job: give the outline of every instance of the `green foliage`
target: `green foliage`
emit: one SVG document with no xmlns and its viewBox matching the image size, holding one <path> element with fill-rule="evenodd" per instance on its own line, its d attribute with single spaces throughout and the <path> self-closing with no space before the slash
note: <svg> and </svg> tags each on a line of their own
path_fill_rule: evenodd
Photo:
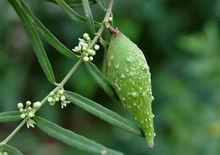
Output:
<svg viewBox="0 0 220 155">
<path fill-rule="evenodd" d="M 6 152 L 10 155 L 23 155 L 21 152 L 14 147 L 10 145 L 5 145 L 1 148 L 5 151 L 3 152 Z"/>
<path fill-rule="evenodd" d="M 20 115 L 20 113 L 16 111 L 12 111 L 10 112 L 4 112 L 0 113 L 0 121 L 1 123 L 4 122 L 18 121 L 21 120 Z"/>
<path fill-rule="evenodd" d="M 80 15 L 72 8 L 63 0 L 55 0 L 56 2 L 64 11 L 73 21 L 77 22 L 81 22 L 83 23 L 86 19 Z"/>
<path fill-rule="evenodd" d="M 112 87 L 111 87 L 109 83 L 105 77 L 99 70 L 95 65 L 90 62 L 86 63 L 85 64 L 86 68 L 90 74 L 93 78 L 107 94 L 113 98 L 117 98 L 117 96 L 115 92 Z"/>
<path fill-rule="evenodd" d="M 34 23 L 37 28 L 38 32 L 41 33 L 46 41 L 59 52 L 65 56 L 70 58 L 72 59 L 76 59 L 76 55 L 63 44 L 46 28 L 36 16 L 32 13 L 30 9 L 28 9 L 26 5 L 21 1 L 21 4 L 25 12 L 29 17 L 29 18 L 33 20 Z"/>
<path fill-rule="evenodd" d="M 34 50 L 40 64 L 47 78 L 51 83 L 55 83 L 55 79 L 53 71 L 50 63 L 48 58 L 41 41 L 38 33 L 35 26 L 31 21 L 28 16 L 21 7 L 19 3 L 18 4 L 16 0 L 9 0 L 10 3 L 14 8 L 20 18 L 22 23 L 23 23 L 25 29 L 33 45 Z"/>
<path fill-rule="evenodd" d="M 88 25 L 90 29 L 90 33 L 91 31 L 93 35 L 94 34 L 96 33 L 95 26 L 92 13 L 90 7 L 89 0 L 82 0 L 82 2 L 84 10 L 85 16 L 86 16 Z"/>
<path fill-rule="evenodd" d="M 113 127 L 88 114 L 75 106 L 71 106 L 66 110 L 62 110 L 56 107 L 52 108 L 47 105 L 39 111 L 39 115 L 43 116 L 50 120 L 55 120 L 67 129 L 71 129 L 96 141 L 129 155 L 168 155 L 172 154 L 179 155 L 193 155 L 197 154 L 208 155 L 219 155 L 220 123 L 219 115 L 220 111 L 219 62 L 219 14 L 218 1 L 210 0 L 191 0 L 181 1 L 171 0 L 167 1 L 157 0 L 123 0 L 115 1 L 114 10 L 114 26 L 117 27 L 136 43 L 145 54 L 152 72 L 152 78 L 153 92 L 155 99 L 153 106 L 155 117 L 155 128 L 157 133 L 155 149 L 151 150 L 146 150 L 146 143 L 143 138 L 128 133 Z M 42 77 L 39 66 L 33 58 L 28 40 L 11 8 L 7 0 L 1 0 L 0 5 L 0 69 L 1 73 L 0 80 L 0 111 L 15 110 L 16 102 L 26 99 L 38 100 L 51 90 L 51 86 Z M 70 49 L 77 43 L 77 38 L 85 31 L 83 26 L 73 22 L 55 5 L 51 3 L 41 3 L 48 1 L 55 3 L 54 0 L 43 0 L 39 1 L 26 1 L 36 16 L 57 40 Z M 37 131 L 22 130 L 12 139 L 11 144 L 19 148 L 26 154 L 37 155 L 41 154 L 68 155 L 74 154 L 81 155 L 88 155 L 88 153 L 56 143 L 51 139 Z M 99 88 L 97 84 L 102 82 L 95 83 L 92 77 L 85 73 L 85 67 L 80 67 L 76 75 L 68 81 L 67 89 L 81 94 L 96 101 L 106 108 L 113 109 L 125 118 L 131 117 L 122 108 L 120 104 L 109 98 L 104 90 Z M 73 62 L 65 57 L 61 57 L 55 51 L 65 50 L 61 47 L 52 48 L 44 44 L 57 79 L 62 79 Z M 93 15 L 95 20 L 101 20 L 104 9 L 100 9 L 99 5 L 90 0 Z M 76 11 L 83 14 L 81 0 L 65 0 L 66 3 Z M 0 123 L 0 138 L 6 137 L 11 130 L 12 124 Z M 43 39 L 53 47 L 54 43 L 49 43 L 45 37 L 51 36 L 37 24 L 35 19 L 31 16 L 36 29 Z M 95 64 L 102 66 L 102 51 L 95 57 Z M 76 57 L 66 53 L 66 57 L 75 59 Z M 102 35 L 105 40 L 109 40 L 106 33 Z M 98 79 L 106 80 L 101 75 Z M 82 21 L 83 25 L 86 25 L 86 21 Z M 23 146 L 28 144 L 28 148 Z"/>
<path fill-rule="evenodd" d="M 130 122 L 116 113 L 106 108 L 95 102 L 77 94 L 72 92 L 66 92 L 66 96 L 68 100 L 80 107 L 84 109 L 86 111 L 92 114 L 109 123 L 113 125 L 121 128 L 127 131 L 136 135 L 142 136 L 142 132 L 141 131 L 138 127 L 134 125 Z"/>
<path fill-rule="evenodd" d="M 47 134 L 52 137 L 62 142 L 71 146 L 74 146 L 81 150 L 83 150 L 93 154 L 100 154 L 117 155 L 122 155 L 122 153 L 106 148 L 106 147 L 99 144 L 82 136 L 70 131 L 63 128 L 47 120 L 40 117 L 36 117 L 35 120 L 38 127 L 39 128 Z"/>
</svg>

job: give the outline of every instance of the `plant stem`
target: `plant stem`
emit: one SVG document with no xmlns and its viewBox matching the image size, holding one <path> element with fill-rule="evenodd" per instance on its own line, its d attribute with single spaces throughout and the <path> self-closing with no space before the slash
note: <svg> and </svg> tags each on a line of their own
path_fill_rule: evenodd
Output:
<svg viewBox="0 0 220 155">
<path fill-rule="evenodd" d="M 109 2 L 107 10 L 105 16 L 99 29 L 96 34 L 96 35 L 92 41 L 90 45 L 90 48 L 96 43 L 101 36 L 105 28 L 105 25 L 108 20 L 109 17 L 111 16 L 113 4 L 114 2 L 114 0 L 109 0 Z"/>
<path fill-rule="evenodd" d="M 2 146 L 8 143 L 8 142 L 20 129 L 25 125 L 28 118 L 25 118 L 14 130 L 6 139 L 5 137 L 5 140 L 0 143 L 0 146 Z"/>
<path fill-rule="evenodd" d="M 68 81 L 71 76 L 76 70 L 80 65 L 82 63 L 82 59 L 81 57 L 68 73 L 60 83 L 52 92 L 55 92 L 62 88 L 67 81 Z M 26 123 L 29 118 L 27 116 L 12 132 L 9 136 L 4 139 L 0 144 L 0 146 L 2 146 L 8 143 L 13 136 L 16 135 L 16 134 Z M 49 98 L 49 93 L 41 102 L 42 105 L 38 108 L 33 110 L 32 112 L 35 113 L 46 103 L 48 96 Z"/>
<path fill-rule="evenodd" d="M 109 2 L 107 10 L 105 16 L 101 25 L 95 36 L 92 41 L 90 45 L 90 48 L 94 46 L 94 45 L 98 40 L 101 36 L 105 28 L 105 25 L 108 19 L 111 15 L 113 4 L 114 0 L 109 0 Z M 54 92 L 55 92 L 62 88 L 67 81 L 68 81 L 71 76 L 76 70 L 80 65 L 83 62 L 82 57 L 81 57 L 68 73 L 64 78 L 59 84 L 56 84 L 57 87 L 51 91 Z M 9 136 L 4 139 L 0 144 L 0 147 L 7 144 L 17 133 L 26 123 L 29 118 L 27 116 L 12 132 Z M 47 102 L 47 98 L 48 98 L 50 94 L 48 94 L 41 102 L 42 105 L 38 108 L 33 110 L 32 112 L 35 113 Z"/>
</svg>

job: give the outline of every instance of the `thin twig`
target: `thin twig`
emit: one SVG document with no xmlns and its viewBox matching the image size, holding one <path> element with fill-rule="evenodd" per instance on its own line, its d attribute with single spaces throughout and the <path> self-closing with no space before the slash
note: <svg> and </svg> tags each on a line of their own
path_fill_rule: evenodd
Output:
<svg viewBox="0 0 220 155">
<path fill-rule="evenodd" d="M 113 7 L 114 0 L 109 0 L 109 2 L 108 6 L 107 11 L 100 27 L 96 34 L 96 35 L 92 41 L 90 45 L 90 48 L 96 43 L 101 36 L 105 28 L 105 26 L 106 22 L 111 15 L 112 11 L 112 7 Z"/>
<path fill-rule="evenodd" d="M 105 26 L 106 22 L 111 15 L 112 11 L 113 4 L 114 0 L 109 0 L 108 8 L 102 23 L 99 29 L 96 34 L 96 35 L 93 39 L 90 45 L 90 48 L 93 47 L 98 40 L 101 36 L 105 28 Z M 63 87 L 66 82 L 68 81 L 71 76 L 80 65 L 82 63 L 82 59 L 81 57 L 78 61 L 68 73 L 60 83 L 61 84 L 57 84 L 57 87 L 52 91 L 55 92 L 59 90 L 59 89 Z M 26 117 L 12 132 L 9 136 L 8 136 L 0 143 L 0 147 L 7 144 L 19 131 L 26 123 L 28 119 L 28 117 Z M 33 112 L 36 113 L 46 102 L 49 95 L 47 95 L 41 102 L 42 104 L 38 109 L 34 109 Z"/>
</svg>

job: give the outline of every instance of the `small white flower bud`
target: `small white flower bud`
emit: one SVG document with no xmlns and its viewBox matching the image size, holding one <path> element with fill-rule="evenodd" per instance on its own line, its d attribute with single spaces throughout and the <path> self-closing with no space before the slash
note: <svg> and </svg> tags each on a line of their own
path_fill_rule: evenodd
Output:
<svg viewBox="0 0 220 155">
<path fill-rule="evenodd" d="M 54 100 L 53 99 L 52 97 L 48 97 L 47 101 L 50 103 Z"/>
<path fill-rule="evenodd" d="M 83 46 L 82 50 L 84 51 L 88 50 L 86 49 L 88 48 Z"/>
<path fill-rule="evenodd" d="M 26 116 L 25 114 L 21 114 L 20 116 L 23 120 Z"/>
<path fill-rule="evenodd" d="M 94 56 L 96 53 L 96 51 L 91 49 L 88 51 L 89 55 L 90 55 Z"/>
<path fill-rule="evenodd" d="M 84 33 L 83 35 L 83 39 L 84 37 L 85 39 L 89 37 L 89 34 L 88 33 Z"/>
<path fill-rule="evenodd" d="M 110 22 L 114 19 L 111 17 L 109 17 L 108 20 Z"/>
<path fill-rule="evenodd" d="M 81 41 L 79 43 L 80 46 L 83 46 L 85 43 Z"/>
<path fill-rule="evenodd" d="M 18 110 L 20 111 L 19 112 L 21 113 L 25 110 L 22 108 Z"/>
<path fill-rule="evenodd" d="M 89 37 L 84 38 L 88 41 L 90 41 L 92 39 Z"/>
<path fill-rule="evenodd" d="M 34 108 L 39 108 L 41 106 L 41 102 L 35 102 L 33 105 Z"/>
<path fill-rule="evenodd" d="M 55 100 L 57 103 L 59 101 L 59 97 L 56 97 Z"/>
<path fill-rule="evenodd" d="M 31 102 L 30 101 L 26 101 L 26 105 L 29 106 L 31 105 Z"/>
<path fill-rule="evenodd" d="M 53 96 L 54 94 L 54 92 L 50 92 L 50 95 Z"/>
<path fill-rule="evenodd" d="M 83 57 L 83 61 L 86 61 L 84 62 L 89 61 L 89 57 L 88 56 L 84 56 L 86 57 Z"/>
<path fill-rule="evenodd" d="M 20 109 L 24 107 L 23 103 L 18 103 L 17 105 L 18 109 Z"/>
<path fill-rule="evenodd" d="M 31 111 L 32 109 L 32 107 L 28 107 L 27 110 Z"/>
<path fill-rule="evenodd" d="M 3 155 L 8 155 L 8 152 L 4 152 Z"/>
<path fill-rule="evenodd" d="M 32 112 L 31 111 L 28 115 L 28 117 L 32 118 L 33 117 L 36 115 Z"/>
<path fill-rule="evenodd" d="M 95 50 L 99 50 L 100 48 L 100 46 L 96 44 L 95 43 L 94 48 Z"/>
<path fill-rule="evenodd" d="M 90 61 L 93 61 L 93 57 L 91 55 L 89 58 Z"/>
<path fill-rule="evenodd" d="M 60 98 L 61 101 L 65 101 L 66 99 L 66 98 L 63 94 Z"/>
<path fill-rule="evenodd" d="M 63 91 L 65 90 L 61 89 L 57 92 L 61 95 L 65 92 Z"/>
</svg>

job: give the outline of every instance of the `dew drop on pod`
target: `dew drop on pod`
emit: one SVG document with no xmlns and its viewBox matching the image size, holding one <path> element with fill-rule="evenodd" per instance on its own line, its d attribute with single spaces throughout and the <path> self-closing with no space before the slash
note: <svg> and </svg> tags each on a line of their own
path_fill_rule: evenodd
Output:
<svg viewBox="0 0 220 155">
<path fill-rule="evenodd" d="M 140 128 L 142 129 L 147 140 L 149 148 L 153 148 L 154 144 L 154 138 L 155 136 L 153 122 L 153 118 L 154 116 L 152 112 L 152 108 L 151 104 L 153 100 L 151 85 L 151 76 L 147 62 L 142 51 L 130 40 L 126 36 L 120 32 L 112 35 L 107 54 L 107 64 L 106 69 L 107 73 L 107 77 L 110 82 L 114 88 L 120 99 L 123 103 L 125 108 L 131 113 L 134 118 L 138 123 Z"/>
</svg>

